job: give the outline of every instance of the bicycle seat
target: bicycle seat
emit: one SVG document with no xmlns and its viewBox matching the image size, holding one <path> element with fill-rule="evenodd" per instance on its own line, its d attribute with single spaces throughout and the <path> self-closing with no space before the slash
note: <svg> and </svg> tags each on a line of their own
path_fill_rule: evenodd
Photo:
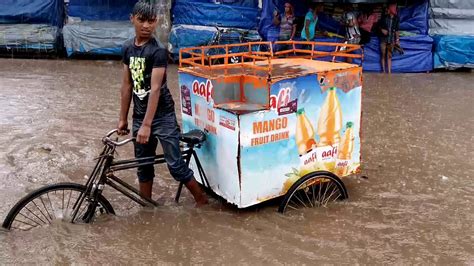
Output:
<svg viewBox="0 0 474 266">
<path fill-rule="evenodd" d="M 194 145 L 199 144 L 205 141 L 206 140 L 206 136 L 204 132 L 200 130 L 195 129 L 188 132 L 182 134 L 180 138 L 181 141 L 186 143 L 188 144 L 192 144 Z"/>
</svg>

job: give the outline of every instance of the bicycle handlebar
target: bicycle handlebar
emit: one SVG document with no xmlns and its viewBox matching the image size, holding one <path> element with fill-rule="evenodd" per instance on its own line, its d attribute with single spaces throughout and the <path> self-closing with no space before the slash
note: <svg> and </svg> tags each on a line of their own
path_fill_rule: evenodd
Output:
<svg viewBox="0 0 474 266">
<path fill-rule="evenodd" d="M 106 144 L 111 144 L 114 146 L 119 147 L 117 146 L 122 146 L 130 142 L 135 140 L 135 138 L 130 138 L 120 141 L 114 141 L 109 137 L 118 132 L 118 130 L 116 129 L 112 129 L 114 130 L 109 131 L 106 135 L 102 140 L 103 143 Z"/>
</svg>

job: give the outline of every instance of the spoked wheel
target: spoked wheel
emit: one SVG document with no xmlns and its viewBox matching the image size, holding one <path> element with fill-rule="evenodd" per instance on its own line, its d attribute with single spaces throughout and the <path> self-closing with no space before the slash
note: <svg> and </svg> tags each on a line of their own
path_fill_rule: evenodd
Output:
<svg viewBox="0 0 474 266">
<path fill-rule="evenodd" d="M 288 191 L 279 207 L 278 211 L 281 213 L 298 210 L 303 208 L 326 207 L 327 205 L 336 201 L 348 198 L 348 195 L 345 187 L 342 181 L 334 174 L 330 172 L 321 171 L 307 174 L 294 183 Z"/>
<path fill-rule="evenodd" d="M 91 217 L 90 200 L 86 199 L 80 208 L 74 221 L 71 221 L 74 208 L 78 198 L 86 189 L 83 185 L 72 183 L 58 183 L 40 188 L 32 192 L 20 200 L 10 211 L 4 221 L 2 227 L 6 229 L 27 231 L 33 228 L 49 225 L 56 221 L 61 221 L 79 223 L 84 223 L 84 217 Z M 94 216 L 95 217 L 105 214 L 114 214 L 113 206 L 101 195 L 99 194 L 97 206 Z"/>
</svg>

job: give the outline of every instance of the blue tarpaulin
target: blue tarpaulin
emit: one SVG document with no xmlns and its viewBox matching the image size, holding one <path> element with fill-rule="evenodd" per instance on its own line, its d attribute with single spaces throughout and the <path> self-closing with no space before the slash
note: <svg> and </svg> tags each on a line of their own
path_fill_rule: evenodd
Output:
<svg viewBox="0 0 474 266">
<path fill-rule="evenodd" d="M 172 11 L 173 17 L 173 24 L 175 25 L 179 24 L 190 25 L 212 26 L 229 27 L 245 29 L 256 29 L 259 19 L 259 9 L 255 8 L 235 6 L 189 1 L 182 1 L 182 0 L 175 3 Z"/>
<path fill-rule="evenodd" d="M 432 53 L 433 39 L 427 35 L 418 35 L 414 36 L 400 37 L 401 46 L 404 50 L 404 55 L 400 55 L 394 52 L 392 60 L 392 72 L 422 72 L 431 71 L 433 68 L 433 58 Z M 378 37 L 372 37 L 370 42 L 364 46 L 364 58 L 363 67 L 364 71 L 381 71 L 380 56 L 380 45 Z"/>
<path fill-rule="evenodd" d="M 47 24 L 57 26 L 62 26 L 63 20 L 63 0 L 0 0 L 0 24 Z"/>
<path fill-rule="evenodd" d="M 208 45 L 217 31 L 214 27 L 201 26 L 181 25 L 174 25 L 171 30 L 169 38 L 169 49 L 173 56 L 176 61 L 179 56 L 179 49 L 187 47 L 191 47 L 202 46 Z"/>
<path fill-rule="evenodd" d="M 457 68 L 464 67 L 474 68 L 474 36 L 458 36 L 438 35 L 433 36 L 435 45 L 434 46 L 434 68 L 444 68 L 453 69 Z"/>
<path fill-rule="evenodd" d="M 44 24 L 0 24 L 0 49 L 10 49 L 19 50 L 23 49 L 28 50 L 48 51 L 57 48 L 57 40 L 59 28 L 55 26 Z"/>
<path fill-rule="evenodd" d="M 406 31 L 423 35 L 427 35 L 428 34 L 429 4 L 428 0 L 421 0 L 423 1 L 417 0 L 419 1 L 410 1 L 411 5 L 405 8 L 401 8 L 399 13 L 400 19 L 400 31 Z"/>
<path fill-rule="evenodd" d="M 134 30 L 132 25 L 127 21 L 83 21 L 79 23 L 73 23 L 65 25 L 63 29 L 63 33 L 64 43 L 68 56 L 78 53 L 98 54 L 117 55 L 121 55 L 121 48 L 124 42 L 134 36 Z"/>
<path fill-rule="evenodd" d="M 179 56 L 179 49 L 189 47 L 204 46 L 209 45 L 218 30 L 214 27 L 205 26 L 185 25 L 174 25 L 171 30 L 170 34 L 168 47 L 174 59 L 177 60 Z M 220 44 L 227 44 L 237 42 L 240 36 L 236 31 L 232 33 L 227 33 L 225 38 L 221 40 Z M 251 30 L 243 36 L 244 41 L 259 41 L 258 31 Z"/>
<path fill-rule="evenodd" d="M 113 20 L 117 21 L 124 20 L 128 20 L 134 5 L 137 1 L 135 0 L 70 0 L 68 7 L 68 15 L 74 17 L 79 17 L 83 20 L 94 20 L 98 21 L 105 20 Z"/>
</svg>

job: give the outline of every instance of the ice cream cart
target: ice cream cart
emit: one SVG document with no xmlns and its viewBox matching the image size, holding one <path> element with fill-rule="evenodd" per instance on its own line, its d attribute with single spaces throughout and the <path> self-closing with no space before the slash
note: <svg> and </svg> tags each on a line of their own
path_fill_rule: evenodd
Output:
<svg viewBox="0 0 474 266">
<path fill-rule="evenodd" d="M 305 207 L 325 205 L 334 201 L 347 198 L 347 192 L 341 178 L 360 171 L 360 139 L 362 72 L 360 65 L 362 58 L 360 45 L 292 41 L 277 43 L 283 50 L 273 52 L 271 43 L 259 42 L 229 45 L 185 48 L 180 51 L 179 84 L 181 96 L 182 130 L 186 132 L 197 128 L 207 132 L 207 140 L 197 152 L 211 190 L 240 209 L 281 196 L 280 212 Z M 209 53 L 210 49 L 219 49 L 220 53 Z M 340 62 L 349 59 L 354 63 Z M 242 46 L 236 50 L 232 46 Z"/>
</svg>

